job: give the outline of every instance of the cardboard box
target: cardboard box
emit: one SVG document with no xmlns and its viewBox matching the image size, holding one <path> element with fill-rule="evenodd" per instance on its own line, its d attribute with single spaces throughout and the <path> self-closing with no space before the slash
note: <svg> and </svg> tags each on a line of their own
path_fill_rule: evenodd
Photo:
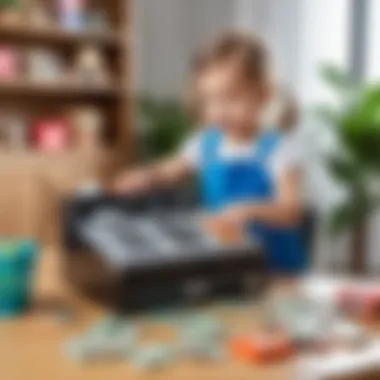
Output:
<svg viewBox="0 0 380 380">
<path fill-rule="evenodd" d="M 37 152 L 5 152 L 0 154 L 0 236 L 7 236 L 39 239 L 41 243 L 58 244 L 60 240 L 59 236 L 60 224 L 60 213 L 61 203 L 64 198 L 76 191 L 85 180 L 97 180 L 101 183 L 105 183 L 114 176 L 118 167 L 115 155 L 103 148 L 92 152 L 71 152 L 55 154 L 45 154 Z"/>
</svg>

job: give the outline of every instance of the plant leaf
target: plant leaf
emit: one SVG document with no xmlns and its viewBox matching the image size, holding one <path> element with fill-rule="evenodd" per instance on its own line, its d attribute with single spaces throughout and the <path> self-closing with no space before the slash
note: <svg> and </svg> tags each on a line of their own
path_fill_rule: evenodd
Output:
<svg viewBox="0 0 380 380">
<path fill-rule="evenodd" d="M 18 0 L 0 0 L 0 9 L 9 8 L 18 7 L 20 5 L 20 1 Z"/>
<path fill-rule="evenodd" d="M 346 157 L 341 157 L 335 156 L 330 159 L 329 166 L 331 171 L 335 178 L 341 182 L 348 184 L 352 184 L 356 183 L 362 179 L 363 171 L 364 169 L 360 167 L 357 163 L 351 160 Z"/>
<path fill-rule="evenodd" d="M 144 153 L 145 158 L 151 160 L 157 159 L 170 153 L 178 147 L 190 130 L 191 124 L 185 109 L 178 101 L 171 99 L 156 99 L 148 96 L 143 96 L 138 101 L 138 106 L 140 117 L 140 121 L 144 126 L 140 136 L 140 144 Z"/>
<path fill-rule="evenodd" d="M 351 198 L 345 203 L 337 207 L 333 212 L 331 216 L 330 221 L 329 229 L 332 234 L 337 234 L 351 227 L 353 227 L 356 223 L 369 217 L 373 212 L 379 205 L 379 197 L 372 197 L 367 194 L 358 192 L 352 194 Z"/>
<path fill-rule="evenodd" d="M 346 72 L 342 70 L 331 64 L 324 64 L 320 69 L 320 75 L 328 85 L 329 84 L 332 89 L 339 92 L 343 91 L 352 90 L 354 86 L 354 82 Z"/>
</svg>

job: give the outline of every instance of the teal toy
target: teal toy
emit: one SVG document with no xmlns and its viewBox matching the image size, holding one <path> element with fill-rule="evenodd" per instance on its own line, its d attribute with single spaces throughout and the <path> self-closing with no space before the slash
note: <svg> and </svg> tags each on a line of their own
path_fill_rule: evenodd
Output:
<svg viewBox="0 0 380 380">
<path fill-rule="evenodd" d="M 225 356 L 224 343 L 228 335 L 226 328 L 218 319 L 206 314 L 194 314 L 185 319 L 180 327 L 179 334 L 179 351 L 182 356 L 198 360 L 220 360 Z"/>
<path fill-rule="evenodd" d="M 31 292 L 34 268 L 38 250 L 36 243 L 30 240 L 12 240 L 0 240 L 0 318 L 9 318 L 21 314 L 27 309 L 30 304 Z"/>
<path fill-rule="evenodd" d="M 189 339 L 193 341 L 194 339 L 207 342 L 218 342 L 222 341 L 226 338 L 227 332 L 225 326 L 217 319 L 207 314 L 200 314 L 196 314 L 190 315 L 181 323 L 180 330 L 180 336 L 185 340 Z"/>
<path fill-rule="evenodd" d="M 133 357 L 132 364 L 136 369 L 147 370 L 153 370 L 162 368 L 166 366 L 170 363 L 174 361 L 176 356 L 176 352 L 175 348 L 169 345 L 158 343 L 141 347 L 136 351 Z"/>
<path fill-rule="evenodd" d="M 74 361 L 83 362 L 93 361 L 116 360 L 127 360 L 133 352 L 139 335 L 139 329 L 133 324 L 119 316 L 109 316 L 97 323 L 81 336 L 75 338 L 65 343 L 63 348 L 66 356 Z"/>
</svg>

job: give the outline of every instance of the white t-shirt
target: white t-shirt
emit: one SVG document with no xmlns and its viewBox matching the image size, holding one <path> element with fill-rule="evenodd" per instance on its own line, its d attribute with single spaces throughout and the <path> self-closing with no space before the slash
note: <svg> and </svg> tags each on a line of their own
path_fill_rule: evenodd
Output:
<svg viewBox="0 0 380 380">
<path fill-rule="evenodd" d="M 291 135 L 287 135 L 280 141 L 279 146 L 275 148 L 272 155 L 269 159 L 268 164 L 269 168 L 275 179 L 287 170 L 294 169 L 300 169 L 303 162 L 303 153 L 301 147 L 295 143 L 295 138 Z M 220 158 L 227 161 L 245 159 L 249 160 L 255 156 L 255 141 L 248 141 L 243 144 L 234 142 L 225 138 L 221 142 L 219 149 Z M 198 169 L 200 167 L 202 158 L 202 147 L 203 133 L 198 133 L 186 141 L 180 152 L 181 156 L 187 160 L 194 169 Z"/>
</svg>

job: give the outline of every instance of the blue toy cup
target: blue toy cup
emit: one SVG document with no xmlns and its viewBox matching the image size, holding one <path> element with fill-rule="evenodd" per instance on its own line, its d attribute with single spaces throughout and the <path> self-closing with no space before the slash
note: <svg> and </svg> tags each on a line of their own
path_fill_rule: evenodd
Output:
<svg viewBox="0 0 380 380">
<path fill-rule="evenodd" d="M 34 270 L 37 254 L 37 245 L 32 241 L 8 241 L 0 241 L 0 318 L 9 318 L 21 314 L 26 311 L 30 304 L 32 283 Z"/>
<path fill-rule="evenodd" d="M 85 28 L 85 21 L 84 17 L 81 13 L 77 12 L 63 12 L 60 16 L 60 22 L 62 27 L 66 30 L 74 32 L 81 31 Z"/>
</svg>

